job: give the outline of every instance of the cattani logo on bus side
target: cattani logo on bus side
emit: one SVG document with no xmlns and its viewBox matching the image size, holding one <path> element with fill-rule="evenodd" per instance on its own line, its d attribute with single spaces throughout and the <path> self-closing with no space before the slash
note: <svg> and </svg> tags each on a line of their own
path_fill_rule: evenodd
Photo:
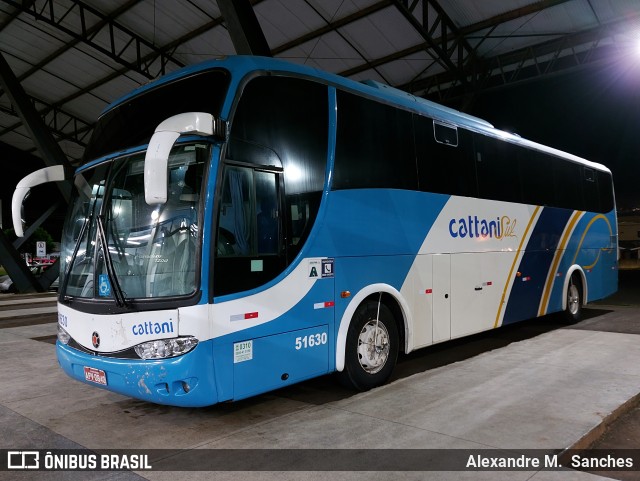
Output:
<svg viewBox="0 0 640 481">
<path fill-rule="evenodd" d="M 452 238 L 489 238 L 502 239 L 512 237 L 517 237 L 515 231 L 517 223 L 517 219 L 512 219 L 506 215 L 489 219 L 469 215 L 468 217 L 454 218 L 450 219 L 449 224 L 449 233 Z"/>
</svg>

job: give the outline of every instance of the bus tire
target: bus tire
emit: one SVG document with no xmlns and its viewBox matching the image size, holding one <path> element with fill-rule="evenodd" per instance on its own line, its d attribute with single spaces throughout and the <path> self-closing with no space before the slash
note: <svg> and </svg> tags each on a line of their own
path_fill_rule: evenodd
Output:
<svg viewBox="0 0 640 481">
<path fill-rule="evenodd" d="M 575 271 L 570 278 L 565 295 L 566 297 L 566 307 L 564 313 L 564 318 L 567 323 L 572 324 L 579 322 L 581 320 L 582 314 L 583 293 L 581 275 Z"/>
<path fill-rule="evenodd" d="M 398 354 L 399 344 L 399 338 L 396 323 L 391 310 L 384 304 L 380 304 L 378 320 L 378 300 L 367 300 L 361 304 L 355 312 L 348 330 L 345 349 L 345 365 L 343 371 L 339 373 L 341 382 L 345 385 L 360 391 L 365 391 L 384 384 L 389 378 L 395 366 Z"/>
</svg>

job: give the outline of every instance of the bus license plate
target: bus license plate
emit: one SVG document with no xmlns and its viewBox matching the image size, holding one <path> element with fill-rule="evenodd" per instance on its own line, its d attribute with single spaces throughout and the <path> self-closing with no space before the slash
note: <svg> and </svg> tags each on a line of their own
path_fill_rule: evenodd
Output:
<svg viewBox="0 0 640 481">
<path fill-rule="evenodd" d="M 90 367 L 84 366 L 84 372 L 85 380 L 98 384 L 103 385 L 107 385 L 106 373 L 102 370 Z"/>
</svg>

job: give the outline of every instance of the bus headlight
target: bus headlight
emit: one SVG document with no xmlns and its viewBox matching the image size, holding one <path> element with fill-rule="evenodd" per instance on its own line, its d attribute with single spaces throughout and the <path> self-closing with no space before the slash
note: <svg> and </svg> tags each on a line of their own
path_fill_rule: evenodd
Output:
<svg viewBox="0 0 640 481">
<path fill-rule="evenodd" d="M 71 337 L 67 331 L 58 324 L 57 335 L 58 340 L 63 344 L 67 345 L 71 338 Z"/>
<path fill-rule="evenodd" d="M 151 359 L 161 359 L 178 356 L 186 353 L 192 350 L 198 344 L 198 340 L 195 337 L 189 336 L 180 338 L 156 340 L 142 343 L 135 346 L 134 349 L 139 357 L 146 360 Z"/>
</svg>

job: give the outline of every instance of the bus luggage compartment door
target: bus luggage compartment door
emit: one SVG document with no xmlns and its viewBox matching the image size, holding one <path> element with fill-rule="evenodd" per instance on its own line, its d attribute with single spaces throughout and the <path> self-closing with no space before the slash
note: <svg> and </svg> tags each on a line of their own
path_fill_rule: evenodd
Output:
<svg viewBox="0 0 640 481">
<path fill-rule="evenodd" d="M 447 254 L 433 255 L 433 342 L 435 343 L 451 339 L 451 256 Z"/>
<path fill-rule="evenodd" d="M 234 399 L 239 399 L 282 387 L 303 380 L 327 373 L 329 365 L 329 334 L 327 325 L 315 327 L 234 343 Z"/>
</svg>

